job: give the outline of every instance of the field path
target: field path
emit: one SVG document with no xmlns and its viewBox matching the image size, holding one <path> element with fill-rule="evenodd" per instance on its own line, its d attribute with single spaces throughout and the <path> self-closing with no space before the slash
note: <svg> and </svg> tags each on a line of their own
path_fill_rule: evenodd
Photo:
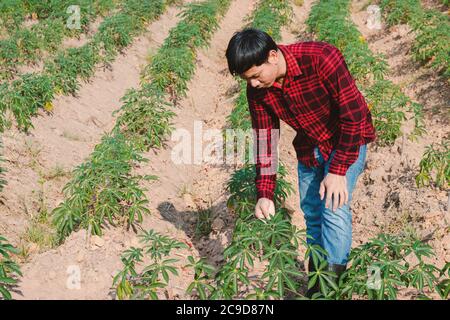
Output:
<svg viewBox="0 0 450 320">
<path fill-rule="evenodd" d="M 121 266 L 120 255 L 129 246 L 138 244 L 137 236 L 133 232 L 119 228 L 106 230 L 102 238 L 93 237 L 91 244 L 86 244 L 86 235 L 84 230 L 74 233 L 66 239 L 63 245 L 35 256 L 30 262 L 23 266 L 24 276 L 21 280 L 15 299 L 110 299 L 115 297 L 110 289 L 113 276 Z M 152 229 L 191 244 L 189 226 L 185 219 L 194 217 L 206 199 L 213 199 L 213 209 L 218 213 L 227 211 L 224 205 L 224 184 L 231 173 L 221 167 L 212 168 L 207 165 L 177 165 L 171 161 L 171 150 L 175 143 L 169 140 L 165 149 L 147 152 L 144 156 L 151 161 L 138 169 L 139 173 L 156 174 L 159 180 L 146 186 L 148 190 L 147 195 L 150 201 L 149 208 L 153 214 L 144 218 L 143 229 Z M 231 112 L 232 102 L 227 95 L 227 90 L 234 85 L 234 81 L 228 73 L 224 54 L 229 39 L 238 28 L 243 25 L 243 20 L 253 7 L 254 1 L 234 1 L 227 13 L 220 23 L 220 27 L 211 40 L 209 49 L 199 50 L 196 73 L 190 84 L 187 97 L 179 101 L 173 121 L 175 128 L 193 131 L 194 121 L 202 122 L 204 129 L 209 128 L 221 129 L 225 122 L 225 117 Z M 157 23 L 154 30 L 160 44 L 167 35 L 167 31 L 174 26 L 177 20 L 173 10 L 168 14 L 163 16 Z M 184 293 L 186 283 L 193 276 L 184 274 L 179 279 L 175 278 L 167 293 L 169 298 L 181 297 Z M 80 271 L 81 289 L 69 289 L 71 278 Z M 183 196 L 180 192 L 184 185 L 201 198 Z M 223 247 L 215 247 L 217 253 L 222 253 Z M 202 244 L 198 242 L 198 250 L 202 251 Z M 121 74 L 131 73 L 125 68 Z M 113 120 L 104 131 L 111 128 Z M 194 247 L 192 254 L 196 255 Z M 149 52 L 144 50 L 143 55 Z"/>
<path fill-rule="evenodd" d="M 449 123 L 449 115 L 450 88 L 434 71 L 415 62 L 410 51 L 415 36 L 408 25 L 399 25 L 388 28 L 382 20 L 382 29 L 369 29 L 366 23 L 368 15 L 365 5 L 368 1 L 352 0 L 351 18 L 367 42 L 372 52 L 384 55 L 389 67 L 389 71 L 385 78 L 400 86 L 402 92 L 413 100 L 422 104 L 424 109 L 426 134 L 415 142 L 400 137 L 392 147 L 377 148 L 371 145 L 368 158 L 367 169 L 361 177 L 355 194 L 354 213 L 354 245 L 361 244 L 380 232 L 388 232 L 396 234 L 413 230 L 420 237 L 432 245 L 438 257 L 433 263 L 440 267 L 444 265 L 445 261 L 450 261 L 450 235 L 448 231 L 450 224 L 450 210 L 448 202 L 448 190 L 434 190 L 430 188 L 417 188 L 414 179 L 419 170 L 418 166 L 426 146 L 441 141 L 450 136 Z M 406 135 L 412 130 L 413 124 L 410 120 L 403 125 L 402 130 Z"/>
<path fill-rule="evenodd" d="M 34 128 L 28 136 L 15 130 L 6 132 L 4 136 L 4 154 L 6 171 L 5 178 L 8 182 L 3 192 L 2 215 L 0 215 L 0 232 L 8 236 L 11 241 L 20 247 L 25 245 L 22 239 L 31 218 L 42 210 L 51 210 L 61 202 L 63 197 L 62 189 L 70 179 L 70 173 L 73 168 L 81 163 L 89 156 L 104 134 L 112 129 L 116 120 L 111 113 L 121 106 L 120 98 L 124 95 L 127 89 L 139 86 L 141 69 L 148 63 L 146 59 L 150 53 L 155 52 L 167 36 L 169 31 L 179 20 L 180 8 L 170 7 L 158 20 L 150 24 L 144 34 L 136 39 L 130 47 L 112 63 L 111 69 L 98 71 L 91 82 L 83 86 L 76 97 L 60 97 L 54 104 L 54 113 L 52 117 L 39 117 L 33 120 Z M 110 274 L 120 263 L 118 252 L 123 248 L 124 244 L 121 237 L 118 244 L 111 240 L 111 251 L 105 252 L 103 258 L 97 251 L 99 243 L 90 251 L 86 248 L 84 230 L 70 237 L 61 247 L 39 253 L 37 247 L 32 245 L 28 250 L 29 260 L 22 268 L 24 275 L 14 299 L 107 299 L 110 283 Z M 67 271 L 77 267 L 81 268 L 84 289 L 70 290 L 66 289 Z M 57 172 L 61 173 L 56 177 L 51 177 Z M 107 237 L 100 241 L 106 242 Z"/>
<path fill-rule="evenodd" d="M 31 217 L 41 210 L 55 207 L 62 199 L 61 190 L 70 178 L 69 172 L 89 155 L 104 133 L 111 129 L 115 120 L 110 113 L 121 105 L 120 100 L 127 88 L 138 87 L 141 67 L 146 64 L 149 51 L 154 52 L 178 21 L 176 14 L 180 9 L 171 8 L 158 21 L 151 24 L 146 34 L 136 40 L 123 56 L 118 57 L 111 70 L 99 71 L 91 83 L 84 85 L 77 98 L 63 97 L 56 102 L 53 117 L 36 118 L 34 122 L 35 128 L 28 137 L 16 131 L 7 132 L 4 138 L 4 153 L 7 181 L 0 209 L 5 213 L 0 216 L 0 231 L 18 245 Z M 402 25 L 391 30 L 369 30 L 365 27 L 366 15 L 362 1 L 353 0 L 352 18 L 374 53 L 385 53 L 392 72 L 386 78 L 402 86 L 405 93 L 425 106 L 427 135 L 414 143 L 400 138 L 392 147 L 378 148 L 372 144 L 369 149 L 367 167 L 359 179 L 353 198 L 354 248 L 382 231 L 396 233 L 415 228 L 421 237 L 431 242 L 438 255 L 436 263 L 439 267 L 450 258 L 448 228 L 450 219 L 446 191 L 416 188 L 413 181 L 424 147 L 448 135 L 448 119 L 444 117 L 448 91 L 432 72 L 413 63 L 408 53 L 412 39 Z M 223 164 L 214 165 L 203 162 L 182 164 L 174 162 L 172 152 L 180 143 L 169 138 L 164 148 L 149 151 L 143 155 L 150 161 L 136 168 L 135 173 L 157 175 L 159 179 L 153 182 L 143 181 L 149 203 L 150 215 L 144 217 L 142 229 L 150 229 L 188 244 L 191 249 L 175 251 L 169 258 L 178 258 L 179 276 L 173 276 L 161 299 L 191 299 L 184 291 L 192 280 L 192 271 L 183 268 L 187 255 L 206 258 L 209 264 L 219 266 L 223 261 L 223 250 L 230 244 L 235 219 L 226 206 L 227 198 L 226 185 L 236 167 Z M 113 277 L 122 266 L 119 255 L 128 248 L 139 245 L 138 237 L 133 231 L 118 227 L 106 229 L 102 238 L 94 237 L 87 243 L 85 230 L 72 233 L 61 246 L 41 253 L 32 253 L 28 262 L 22 266 L 23 276 L 14 299 L 114 299 L 115 295 L 111 287 Z M 220 132 L 226 128 L 226 118 L 232 111 L 239 87 L 228 71 L 224 52 L 233 33 L 244 26 L 246 17 L 254 8 L 256 0 L 234 0 L 212 38 L 209 47 L 198 51 L 195 74 L 190 83 L 186 97 L 180 99 L 174 109 L 176 114 L 172 119 L 174 129 L 190 134 L 191 160 L 194 161 L 194 140 L 200 132 L 210 129 Z M 297 162 L 292 142 L 296 132 L 281 121 L 281 158 L 288 172 L 287 180 L 293 185 L 294 192 L 287 200 L 287 206 L 293 214 L 293 223 L 304 229 L 305 223 L 299 205 Z M 294 15 L 292 24 L 282 31 L 282 44 L 313 40 L 313 35 L 306 33 L 305 22 L 315 1 L 305 0 L 302 6 L 293 5 Z M 201 212 L 207 212 L 212 222 L 212 231 L 207 237 L 196 236 L 196 226 Z M 204 152 L 212 142 L 203 137 L 199 152 Z M 409 297 L 407 292 L 402 292 L 401 298 Z M 411 130 L 408 122 L 404 130 Z M 78 278 L 81 286 L 75 286 Z"/>
<path fill-rule="evenodd" d="M 150 24 L 146 33 L 136 39 L 130 47 L 125 50 L 123 55 L 119 55 L 108 70 L 98 69 L 91 82 L 82 85 L 76 97 L 70 96 L 58 96 L 53 103 L 54 107 L 52 116 L 44 115 L 33 119 L 34 129 L 30 129 L 30 133 L 26 134 L 14 128 L 5 132 L 3 136 L 3 166 L 7 171 L 3 178 L 8 182 L 1 195 L 0 212 L 0 232 L 16 244 L 20 243 L 20 237 L 24 233 L 31 218 L 43 211 L 53 209 L 62 199 L 62 189 L 70 178 L 70 173 L 74 167 L 82 163 L 91 153 L 105 132 L 110 131 L 115 122 L 112 112 L 121 106 L 120 99 L 128 89 L 139 85 L 141 68 L 147 64 L 146 57 L 160 46 L 170 29 L 178 20 L 176 14 L 181 10 L 172 6 L 159 20 Z"/>
</svg>

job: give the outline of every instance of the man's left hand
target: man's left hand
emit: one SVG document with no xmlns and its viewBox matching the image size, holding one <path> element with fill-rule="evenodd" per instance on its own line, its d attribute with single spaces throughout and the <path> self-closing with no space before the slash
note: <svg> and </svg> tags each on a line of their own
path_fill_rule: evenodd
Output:
<svg viewBox="0 0 450 320">
<path fill-rule="evenodd" d="M 319 189 L 320 199 L 323 200 L 326 193 L 326 200 L 325 207 L 328 208 L 333 204 L 332 212 L 333 212 L 344 205 L 348 203 L 348 196 L 346 176 L 344 176 L 328 173 L 321 183 Z"/>
</svg>

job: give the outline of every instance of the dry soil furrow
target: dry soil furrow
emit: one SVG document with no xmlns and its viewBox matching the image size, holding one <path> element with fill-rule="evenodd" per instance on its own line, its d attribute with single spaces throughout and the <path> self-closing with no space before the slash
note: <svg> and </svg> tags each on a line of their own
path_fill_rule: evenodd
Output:
<svg viewBox="0 0 450 320">
<path fill-rule="evenodd" d="M 364 1 L 354 0 L 352 4 L 352 19 L 368 43 L 370 49 L 375 53 L 385 54 L 390 70 L 386 78 L 401 87 L 403 92 L 414 101 L 418 101 L 424 106 L 426 134 L 415 142 L 400 137 L 392 147 L 380 148 L 370 147 L 367 164 L 368 170 L 361 176 L 362 183 L 355 193 L 354 231 L 355 245 L 366 241 L 380 231 L 398 233 L 414 229 L 420 237 L 430 240 L 438 256 L 437 265 L 443 265 L 444 261 L 450 261 L 450 238 L 447 230 L 450 221 L 449 210 L 447 203 L 447 192 L 428 188 L 417 188 L 413 178 L 418 172 L 418 165 L 426 146 L 437 143 L 450 134 L 446 112 L 450 99 L 448 87 L 436 75 L 433 71 L 414 62 L 410 52 L 414 37 L 407 25 L 400 25 L 387 29 L 384 25 L 381 30 L 369 29 L 366 24 L 368 14 L 363 8 Z M 413 123 L 407 122 L 402 129 L 404 133 L 410 132 Z"/>
<path fill-rule="evenodd" d="M 120 107 L 120 99 L 129 88 L 139 86 L 141 68 L 147 64 L 146 58 L 150 51 L 155 49 L 161 44 L 171 27 L 176 24 L 179 8 L 172 7 L 157 21 L 149 25 L 148 32 L 137 38 L 129 48 L 113 62 L 111 70 L 98 70 L 91 82 L 82 86 L 77 97 L 67 96 L 58 97 L 54 103 L 54 111 L 52 116 L 37 117 L 33 122 L 34 127 L 28 135 L 15 129 L 5 132 L 3 139 L 3 156 L 5 161 L 2 165 L 7 170 L 5 177 L 7 183 L 2 194 L 0 225 L 7 226 L 6 234 L 15 242 L 24 230 L 29 219 L 43 210 L 54 208 L 62 199 L 61 190 L 68 180 L 72 169 L 88 157 L 105 132 L 113 127 L 115 120 L 111 113 Z"/>
<path fill-rule="evenodd" d="M 112 69 L 97 72 L 92 82 L 83 86 L 77 98 L 71 97 L 61 97 L 55 104 L 55 111 L 53 117 L 37 118 L 29 137 L 17 131 L 8 133 L 4 140 L 8 183 L 3 192 L 2 214 L 0 218 L 1 232 L 9 237 L 13 243 L 18 244 L 31 218 L 39 213 L 43 205 L 40 199 L 44 199 L 45 209 L 54 208 L 62 199 L 62 189 L 70 178 L 69 174 L 63 174 L 59 167 L 68 172 L 90 155 L 96 144 L 100 142 L 102 135 L 113 127 L 115 119 L 111 113 L 120 107 L 120 99 L 128 88 L 139 86 L 141 68 L 147 64 L 147 56 L 159 47 L 167 36 L 169 31 L 180 20 L 177 15 L 181 8 L 172 7 L 157 21 L 149 25 L 146 33 L 135 41 L 112 65 Z M 62 246 L 32 256 L 29 262 L 22 266 L 24 276 L 21 280 L 15 299 L 104 299 L 108 298 L 112 272 L 120 266 L 119 254 L 128 243 L 124 243 L 126 235 L 119 229 L 101 239 L 93 239 L 94 244 L 88 248 L 85 244 L 85 234 L 83 230 L 68 238 Z M 82 289 L 68 289 L 67 282 L 73 270 L 80 270 Z M 61 173 L 56 177 L 52 177 L 56 171 Z"/>
<path fill-rule="evenodd" d="M 158 175 L 159 181 L 152 184 L 147 193 L 150 202 L 149 207 L 152 214 L 146 217 L 143 224 L 144 230 L 152 229 L 189 244 L 197 256 L 206 257 L 210 264 L 217 265 L 222 261 L 222 253 L 229 241 L 233 226 L 233 218 L 229 213 L 226 206 L 227 195 L 225 189 L 234 167 L 221 163 L 215 164 L 207 163 L 205 158 L 200 156 L 198 162 L 194 162 L 194 148 L 205 155 L 212 155 L 205 150 L 213 143 L 206 135 L 208 130 L 219 132 L 226 127 L 226 119 L 234 106 L 232 95 L 237 83 L 228 72 L 225 51 L 229 40 L 243 25 L 243 19 L 254 7 L 255 1 L 234 1 L 221 22 L 218 30 L 214 35 L 207 50 L 200 50 L 197 57 L 197 68 L 188 90 L 187 97 L 180 101 L 173 122 L 176 130 L 185 130 L 192 140 L 186 141 L 191 150 L 191 163 L 175 163 L 171 154 L 179 141 L 170 139 L 166 148 L 155 153 L 151 152 L 145 155 L 150 160 L 149 164 L 141 169 L 142 173 Z M 199 215 L 202 210 L 208 211 L 212 218 L 212 231 L 207 237 L 195 238 L 195 226 Z M 192 277 L 188 272 L 173 280 L 172 290 L 176 296 L 188 298 L 180 288 L 186 288 Z M 194 145 L 195 136 L 200 142 Z"/>
<path fill-rule="evenodd" d="M 35 299 L 39 298 L 54 299 L 109 299 L 115 297 L 110 288 L 113 276 L 121 266 L 120 255 L 129 246 L 138 245 L 138 239 L 133 232 L 118 228 L 106 230 L 102 238 L 93 237 L 90 244 L 86 246 L 86 238 L 84 229 L 73 234 L 59 248 L 45 252 L 37 256 L 23 268 L 24 275 L 19 288 L 23 293 L 15 298 Z M 198 57 L 198 68 L 186 98 L 181 100 L 174 121 L 175 128 L 193 129 L 194 121 L 210 123 L 204 120 L 223 121 L 230 110 L 223 102 L 227 84 L 232 78 L 225 73 L 226 63 L 224 59 L 224 53 L 228 39 L 235 30 L 236 25 L 240 25 L 243 18 L 251 9 L 253 2 L 235 1 L 221 23 L 219 31 L 214 35 L 209 49 L 200 51 Z M 136 171 L 159 175 L 159 181 L 148 186 L 147 196 L 150 200 L 151 216 L 145 218 L 143 226 L 146 230 L 150 228 L 178 239 L 190 243 L 189 238 L 182 232 L 178 233 L 173 221 L 168 221 L 158 212 L 158 208 L 165 206 L 172 197 L 176 197 L 182 184 L 197 180 L 210 184 L 210 181 L 226 181 L 225 172 L 220 172 L 221 176 L 205 176 L 203 165 L 195 167 L 194 165 L 178 166 L 172 162 L 170 156 L 173 143 L 169 142 L 166 149 L 145 154 L 150 162 Z M 183 272 L 181 278 L 175 278 L 167 292 L 170 299 L 184 294 L 186 281 L 190 281 L 192 276 Z M 67 283 L 80 271 L 81 289 L 69 289 Z M 166 21 L 161 25 L 166 32 L 176 21 Z M 183 199 L 180 211 L 189 210 Z M 218 185 L 216 190 L 223 191 L 223 187 Z M 216 123 L 213 127 L 220 129 L 220 125 Z M 199 192 L 204 198 L 208 196 Z"/>
</svg>

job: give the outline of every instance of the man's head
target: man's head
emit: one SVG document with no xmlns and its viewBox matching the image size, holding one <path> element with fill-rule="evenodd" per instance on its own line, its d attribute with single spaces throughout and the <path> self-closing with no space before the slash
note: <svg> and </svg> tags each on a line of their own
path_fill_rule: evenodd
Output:
<svg viewBox="0 0 450 320">
<path fill-rule="evenodd" d="M 248 28 L 234 34 L 229 43 L 227 48 L 226 55 L 230 72 L 234 75 L 238 75 L 249 83 L 252 87 L 259 88 L 266 88 L 272 85 L 280 75 L 280 53 L 276 44 L 272 38 L 265 32 L 252 28 Z"/>
</svg>

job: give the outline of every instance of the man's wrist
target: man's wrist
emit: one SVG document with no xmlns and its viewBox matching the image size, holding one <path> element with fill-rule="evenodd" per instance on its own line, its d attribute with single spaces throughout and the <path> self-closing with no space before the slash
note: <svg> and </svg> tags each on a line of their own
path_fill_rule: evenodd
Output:
<svg viewBox="0 0 450 320">
<path fill-rule="evenodd" d="M 333 161 L 332 161 L 329 167 L 329 168 L 328 172 L 333 174 L 341 176 L 345 176 L 350 165 L 344 164 L 333 163 Z"/>
<path fill-rule="evenodd" d="M 273 201 L 274 193 L 273 191 L 267 190 L 258 190 L 257 195 L 257 201 L 262 198 L 266 198 Z"/>
</svg>

